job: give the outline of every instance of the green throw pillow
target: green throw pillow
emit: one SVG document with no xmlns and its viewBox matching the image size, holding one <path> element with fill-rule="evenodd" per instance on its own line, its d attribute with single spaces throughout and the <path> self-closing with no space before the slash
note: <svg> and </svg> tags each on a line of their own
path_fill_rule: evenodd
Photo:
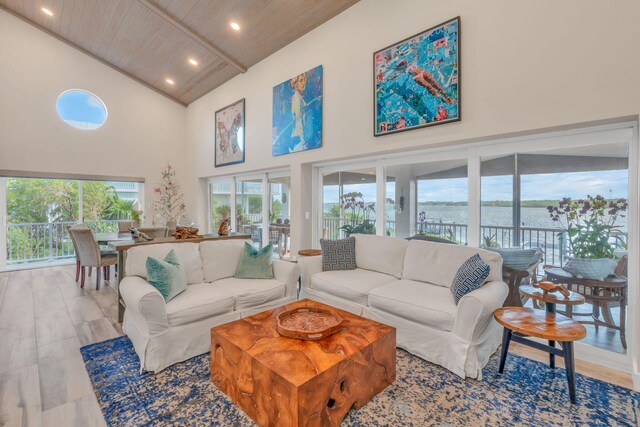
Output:
<svg viewBox="0 0 640 427">
<path fill-rule="evenodd" d="M 179 262 L 174 250 L 172 248 L 163 260 L 152 257 L 148 257 L 146 261 L 147 281 L 159 291 L 167 302 L 179 294 L 187 289 L 187 281 L 186 272 Z"/>
<path fill-rule="evenodd" d="M 251 244 L 245 242 L 244 249 L 241 254 L 234 277 L 245 279 L 273 279 L 274 277 L 272 265 L 273 244 L 269 244 L 258 252 Z"/>
</svg>

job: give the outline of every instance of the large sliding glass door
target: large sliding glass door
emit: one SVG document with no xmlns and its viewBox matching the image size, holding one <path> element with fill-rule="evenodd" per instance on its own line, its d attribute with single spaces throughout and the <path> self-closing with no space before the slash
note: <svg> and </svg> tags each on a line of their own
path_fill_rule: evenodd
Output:
<svg viewBox="0 0 640 427">
<path fill-rule="evenodd" d="M 53 262 L 73 258 L 74 252 L 66 227 L 82 221 L 97 232 L 118 231 L 118 220 L 130 220 L 133 211 L 142 209 L 142 188 L 139 182 L 105 181 L 90 181 L 86 180 L 9 177 L 1 178 L 0 205 L 0 239 L 2 243 L 0 269 L 22 267 Z"/>
<path fill-rule="evenodd" d="M 572 237 L 551 214 L 556 206 L 563 214 L 569 199 L 579 204 L 577 224 L 584 226 L 595 199 L 604 205 L 600 220 L 613 228 L 605 244 L 628 279 L 629 295 L 638 295 L 632 275 L 637 277 L 638 237 L 632 228 L 638 226 L 637 198 L 638 184 L 634 178 L 638 173 L 636 126 L 620 125 L 535 136 L 447 150 L 439 149 L 370 160 L 371 168 L 361 167 L 367 160 L 360 160 L 358 164 L 329 165 L 317 168 L 322 210 L 321 223 L 317 224 L 316 235 L 333 239 L 345 237 L 351 224 L 359 224 L 363 221 L 349 210 L 356 206 L 386 206 L 384 214 L 376 210 L 373 233 L 405 238 L 417 233 L 449 240 L 464 245 L 497 247 L 534 252 L 541 258 L 535 269 L 540 277 L 545 274 L 545 266 L 563 268 L 579 249 Z M 595 303 L 586 295 L 587 303 L 575 310 L 577 320 L 590 321 L 595 317 L 599 327 L 586 323 L 588 334 L 579 350 L 591 357 L 622 366 L 626 350 L 621 339 L 623 333 L 629 338 L 629 329 L 623 332 L 618 329 L 624 324 L 629 325 L 619 302 Z M 345 195 L 354 192 L 358 196 L 345 201 Z M 630 156 L 631 146 L 637 157 Z M 622 259 L 635 251 L 634 256 Z"/>
<path fill-rule="evenodd" d="M 273 247 L 274 255 L 283 258 L 290 255 L 290 182 L 289 171 L 283 171 L 279 170 L 256 174 L 211 179 L 209 185 L 210 192 L 209 199 L 210 232 L 217 232 L 221 222 L 229 217 L 231 230 L 240 233 L 250 235 L 255 249 L 261 249 L 271 243 Z"/>
</svg>

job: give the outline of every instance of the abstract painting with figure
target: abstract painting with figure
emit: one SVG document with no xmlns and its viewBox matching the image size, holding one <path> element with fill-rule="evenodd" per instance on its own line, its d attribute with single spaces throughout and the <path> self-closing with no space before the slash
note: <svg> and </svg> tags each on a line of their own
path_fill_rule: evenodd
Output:
<svg viewBox="0 0 640 427">
<path fill-rule="evenodd" d="M 277 156 L 294 152 L 320 148 L 322 144 L 322 90 L 323 70 L 321 65 L 277 85 L 273 89 L 272 155 Z"/>
</svg>

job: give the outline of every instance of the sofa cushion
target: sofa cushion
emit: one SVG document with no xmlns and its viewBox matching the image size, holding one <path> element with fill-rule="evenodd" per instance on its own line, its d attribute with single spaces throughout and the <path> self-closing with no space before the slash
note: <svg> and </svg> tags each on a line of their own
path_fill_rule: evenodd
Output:
<svg viewBox="0 0 640 427">
<path fill-rule="evenodd" d="M 273 244 L 271 243 L 258 251 L 252 244 L 245 243 L 239 259 L 234 277 L 241 279 L 273 279 L 274 276 L 272 264 L 273 250 Z"/>
<path fill-rule="evenodd" d="M 322 253 L 322 267 L 323 271 L 350 270 L 356 269 L 355 238 L 350 236 L 349 238 L 336 240 L 331 240 L 321 239 L 320 242 Z"/>
<path fill-rule="evenodd" d="M 213 282 L 212 285 L 232 294 L 235 300 L 235 310 L 244 309 L 254 307 L 283 298 L 285 297 L 286 287 L 285 283 L 275 279 L 242 279 L 230 277 Z"/>
<path fill-rule="evenodd" d="M 416 281 L 403 279 L 395 283 L 373 289 L 369 296 L 369 306 L 374 308 L 420 324 L 444 331 L 452 331 L 457 313 L 457 307 L 450 289 L 435 285 Z"/>
<path fill-rule="evenodd" d="M 207 318 L 232 312 L 234 308 L 234 298 L 232 294 L 225 289 L 217 287 L 209 283 L 200 283 L 188 286 L 187 290 L 178 295 L 170 301 L 166 303 L 167 318 L 170 325 L 177 326 L 192 323 Z"/>
<path fill-rule="evenodd" d="M 245 242 L 251 243 L 251 240 L 232 239 L 228 240 L 204 241 L 199 244 L 202 261 L 202 265 L 205 282 L 212 282 L 227 277 L 231 277 L 235 274 L 239 259 Z"/>
<path fill-rule="evenodd" d="M 485 263 L 479 255 L 475 254 L 466 261 L 463 264 L 458 270 L 452 283 L 451 291 L 457 305 L 462 297 L 471 292 L 481 287 L 485 282 L 490 270 L 489 265 Z"/>
<path fill-rule="evenodd" d="M 180 264 L 174 250 L 170 250 L 163 260 L 153 257 L 148 257 L 146 263 L 148 282 L 158 290 L 166 301 L 168 301 L 187 289 L 187 280 L 185 270 Z"/>
<path fill-rule="evenodd" d="M 502 259 L 500 255 L 494 252 L 466 246 L 431 242 L 427 241 L 411 240 L 408 244 L 404 262 L 403 278 L 429 283 L 450 288 L 454 278 L 461 265 L 476 253 L 491 267 L 487 281 L 502 281 Z"/>
<path fill-rule="evenodd" d="M 204 280 L 202 268 L 202 262 L 199 250 L 199 245 L 196 243 L 165 243 L 161 244 L 155 244 L 143 245 L 131 248 L 127 251 L 126 264 L 126 274 L 138 276 L 147 279 L 146 264 L 147 257 L 153 257 L 161 259 L 172 249 L 174 250 L 180 263 L 184 267 L 187 277 L 187 283 L 190 284 L 202 283 Z"/>
<path fill-rule="evenodd" d="M 339 297 L 364 306 L 368 305 L 368 296 L 370 291 L 375 288 L 383 285 L 399 281 L 395 277 L 385 274 L 359 268 L 354 270 L 332 271 L 316 273 L 311 279 L 311 288 L 334 296 Z"/>
<path fill-rule="evenodd" d="M 370 270 L 392 275 L 398 278 L 402 277 L 403 263 L 408 242 L 402 239 L 380 236 L 360 234 L 354 234 L 356 241 L 356 263 L 358 268 Z"/>
</svg>

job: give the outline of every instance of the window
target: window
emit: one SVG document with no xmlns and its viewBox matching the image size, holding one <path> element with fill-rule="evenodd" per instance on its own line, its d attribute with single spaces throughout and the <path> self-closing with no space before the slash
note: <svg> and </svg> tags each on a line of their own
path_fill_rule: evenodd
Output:
<svg viewBox="0 0 640 427">
<path fill-rule="evenodd" d="M 99 128 L 106 122 L 107 116 L 107 110 L 105 105 L 102 100 L 95 95 L 87 91 L 74 89 L 63 92 L 58 98 L 56 106 L 58 114 L 63 121 L 75 128 L 83 130 L 94 130 Z"/>
<path fill-rule="evenodd" d="M 346 237 L 353 233 L 368 234 L 376 234 L 376 170 L 373 166 L 368 168 L 327 173 L 323 177 L 323 237 L 330 239 L 337 239 Z"/>
<path fill-rule="evenodd" d="M 210 231 L 216 233 L 222 221 L 229 218 L 230 226 L 232 231 L 249 235 L 256 249 L 261 249 L 272 243 L 274 257 L 286 258 L 291 256 L 290 247 L 290 175 L 288 170 L 276 170 L 265 173 L 244 175 L 237 177 L 222 177 L 209 180 L 209 201 Z"/>
<path fill-rule="evenodd" d="M 66 227 L 81 221 L 96 232 L 114 232 L 119 230 L 118 221 L 130 221 L 133 215 L 143 206 L 141 183 L 129 181 L 86 181 L 66 179 L 10 177 L 0 179 L 0 197 L 5 197 L 6 209 L 6 227 L 0 227 L 0 244 L 6 246 L 6 256 L 2 250 L 3 259 L 0 259 L 0 270 L 6 266 L 12 268 L 35 263 L 43 263 L 73 258 L 74 252 Z"/>
</svg>

